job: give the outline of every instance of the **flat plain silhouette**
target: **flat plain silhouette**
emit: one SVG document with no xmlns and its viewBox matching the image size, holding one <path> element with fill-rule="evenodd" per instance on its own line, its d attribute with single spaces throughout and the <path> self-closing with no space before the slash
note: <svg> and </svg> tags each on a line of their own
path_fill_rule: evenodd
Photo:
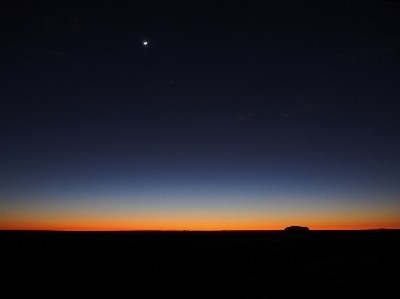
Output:
<svg viewBox="0 0 400 299">
<path fill-rule="evenodd" d="M 310 231 L 304 234 L 289 234 L 283 231 L 209 232 L 55 232 L 1 231 L 1 293 L 11 292 L 15 295 L 39 295 L 43 297 L 86 295 L 95 296 L 140 297 L 144 296 L 222 298 L 259 298 L 301 295 L 316 296 L 327 293 L 339 296 L 345 294 L 366 295 L 373 291 L 384 297 L 391 297 L 397 289 L 396 273 L 400 267 L 397 241 L 400 236 L 399 230 L 353 231 Z"/>
</svg>

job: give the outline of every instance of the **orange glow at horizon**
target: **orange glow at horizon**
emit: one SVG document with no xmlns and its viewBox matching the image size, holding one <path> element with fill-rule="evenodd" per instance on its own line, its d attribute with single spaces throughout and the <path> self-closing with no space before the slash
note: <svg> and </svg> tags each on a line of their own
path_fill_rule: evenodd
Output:
<svg viewBox="0 0 400 299">
<path fill-rule="evenodd" d="M 213 219 L 191 219 L 184 217 L 174 219 L 170 217 L 133 219 L 123 217 L 119 218 L 113 218 L 93 217 L 69 219 L 66 217 L 26 217 L 22 218 L 18 217 L 3 217 L 0 221 L 0 230 L 50 230 L 73 231 L 143 231 L 148 230 L 179 231 L 183 230 L 200 231 L 239 230 L 281 230 L 290 225 L 297 225 L 306 226 L 313 230 L 352 230 L 375 229 L 383 228 L 388 229 L 400 229 L 400 222 L 396 219 L 379 219 L 382 221 L 363 219 L 359 219 L 359 221 L 349 221 L 349 219 L 337 218 L 336 221 L 328 218 L 325 222 L 320 219 L 302 219 L 302 221 L 297 221 L 298 219 L 287 217 L 280 219 L 270 219 L 272 220 L 244 218 L 237 220 L 228 218 L 222 219 L 215 218 Z"/>
<path fill-rule="evenodd" d="M 186 230 L 197 231 L 240 230 L 281 230 L 288 226 L 294 225 L 305 226 L 313 230 L 351 230 L 384 228 L 389 229 L 400 229 L 400 207 L 396 202 L 379 207 L 367 203 L 342 205 L 321 203 L 288 205 L 282 204 L 227 204 L 219 202 L 205 204 L 204 202 L 197 201 L 193 204 L 177 203 L 165 203 L 141 205 L 127 204 L 89 203 L 82 200 L 78 203 L 70 203 L 56 204 L 49 202 L 31 202 L 19 205 L 11 204 L 1 206 L 0 213 L 0 230 L 55 230 L 78 231 L 113 231 L 152 230 L 177 231 Z"/>
</svg>

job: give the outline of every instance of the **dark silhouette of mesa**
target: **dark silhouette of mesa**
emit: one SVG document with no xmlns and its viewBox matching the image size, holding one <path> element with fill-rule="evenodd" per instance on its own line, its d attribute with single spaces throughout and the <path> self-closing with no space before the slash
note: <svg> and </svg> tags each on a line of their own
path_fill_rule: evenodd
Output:
<svg viewBox="0 0 400 299">
<path fill-rule="evenodd" d="M 288 231 L 299 232 L 309 231 L 309 228 L 308 227 L 298 226 L 288 226 L 290 227 L 286 227 L 284 230 L 284 231 Z"/>
</svg>

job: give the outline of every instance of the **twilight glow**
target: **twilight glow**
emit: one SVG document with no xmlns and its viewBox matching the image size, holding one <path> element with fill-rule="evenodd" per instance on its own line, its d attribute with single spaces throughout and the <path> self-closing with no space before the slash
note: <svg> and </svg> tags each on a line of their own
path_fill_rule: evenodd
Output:
<svg viewBox="0 0 400 299">
<path fill-rule="evenodd" d="M 116 4 L 93 10 L 94 2 L 77 4 L 77 10 L 68 9 L 65 2 L 31 7 L 25 11 L 8 1 L 2 10 L 0 143 L 0 230 L 279 230 L 291 225 L 307 226 L 311 229 L 359 229 L 400 228 L 400 97 L 398 72 L 400 68 L 399 25 L 395 11 L 383 3 L 332 3 L 328 11 L 323 3 L 248 2 L 233 3 L 160 2 L 156 8 L 146 3 Z M 340 16 L 345 11 L 349 23 L 342 23 Z M 364 19 L 362 11 L 370 13 L 371 19 Z"/>
</svg>

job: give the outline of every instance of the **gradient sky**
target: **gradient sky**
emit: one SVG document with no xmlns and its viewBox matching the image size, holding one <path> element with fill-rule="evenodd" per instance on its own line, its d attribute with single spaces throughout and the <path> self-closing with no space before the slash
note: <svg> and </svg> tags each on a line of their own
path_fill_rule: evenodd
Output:
<svg viewBox="0 0 400 299">
<path fill-rule="evenodd" d="M 3 1 L 1 7 L 0 229 L 113 230 L 257 230 L 280 229 L 290 225 L 301 225 L 316 229 L 345 229 L 400 228 L 400 22 L 400 3 L 393 2 L 217 1 L 123 1 L 51 1 Z"/>
</svg>

